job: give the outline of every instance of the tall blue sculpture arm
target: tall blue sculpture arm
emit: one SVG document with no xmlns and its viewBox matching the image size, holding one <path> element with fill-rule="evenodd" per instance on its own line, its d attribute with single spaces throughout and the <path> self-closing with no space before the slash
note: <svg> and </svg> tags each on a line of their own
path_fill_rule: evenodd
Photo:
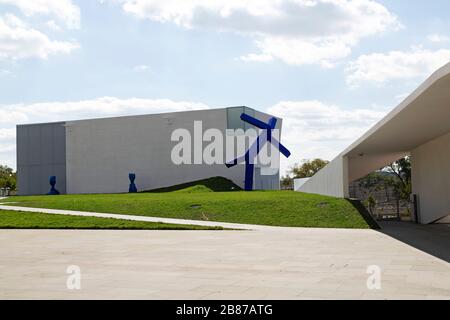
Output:
<svg viewBox="0 0 450 320">
<path fill-rule="evenodd" d="M 245 122 L 246 122 L 253 125 L 258 128 L 268 130 L 273 129 L 271 126 L 272 123 L 270 121 L 269 124 L 263 122 L 244 113 L 243 113 L 240 118 Z M 274 118 L 271 119 L 275 119 L 275 125 L 276 123 L 276 119 Z"/>
<path fill-rule="evenodd" d="M 269 122 L 268 123 L 271 129 L 275 129 L 277 123 L 277 119 L 273 117 L 269 120 Z"/>
<path fill-rule="evenodd" d="M 282 154 L 287 158 L 289 158 L 291 156 L 291 152 L 282 144 L 275 138 L 272 137 L 272 143 L 277 147 L 281 154 Z"/>
<path fill-rule="evenodd" d="M 273 117 L 269 119 L 268 123 L 265 123 L 259 120 L 247 115 L 243 113 L 240 118 L 245 122 L 251 124 L 259 129 L 266 130 L 266 134 L 263 133 L 259 134 L 256 140 L 243 156 L 237 158 L 231 162 L 226 163 L 226 166 L 229 168 L 233 167 L 240 163 L 245 162 L 245 190 L 249 191 L 253 190 L 253 183 L 254 159 L 267 142 L 274 144 L 277 149 L 286 157 L 290 157 L 291 154 L 289 150 L 280 143 L 277 139 L 272 137 L 272 132 L 275 128 L 277 123 L 277 119 Z"/>
<path fill-rule="evenodd" d="M 265 130 L 266 130 L 267 139 L 270 143 L 272 139 L 272 132 L 275 128 L 277 123 L 277 119 L 273 117 L 269 119 L 268 123 L 265 123 L 244 113 L 241 116 L 241 120 L 248 123 L 253 125 L 260 129 Z"/>
<path fill-rule="evenodd" d="M 231 168 L 239 164 L 240 163 L 244 162 L 246 157 L 245 155 L 242 156 L 237 158 L 231 161 L 226 163 L 226 167 L 229 168 Z"/>
</svg>

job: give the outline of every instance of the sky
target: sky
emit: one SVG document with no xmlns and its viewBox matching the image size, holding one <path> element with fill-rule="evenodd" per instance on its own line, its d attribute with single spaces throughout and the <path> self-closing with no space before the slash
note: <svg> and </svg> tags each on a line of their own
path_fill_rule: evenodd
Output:
<svg viewBox="0 0 450 320">
<path fill-rule="evenodd" d="M 0 162 L 16 169 L 15 148 L 15 124 L 215 108 L 245 105 L 283 118 L 282 142 L 294 153 L 289 159 L 282 159 L 282 174 L 291 166 L 306 159 L 320 158 L 331 160 L 401 102 L 434 71 L 450 61 L 450 2 L 446 0 L 377 0 L 46 0 L 0 0 Z"/>
</svg>

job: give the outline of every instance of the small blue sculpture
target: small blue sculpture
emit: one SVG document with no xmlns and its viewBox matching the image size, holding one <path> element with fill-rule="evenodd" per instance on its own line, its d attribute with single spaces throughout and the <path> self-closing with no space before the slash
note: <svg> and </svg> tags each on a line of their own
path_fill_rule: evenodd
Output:
<svg viewBox="0 0 450 320">
<path fill-rule="evenodd" d="M 49 182 L 51 186 L 51 188 L 47 195 L 59 195 L 60 193 L 56 188 L 55 190 L 56 180 L 56 176 L 50 176 L 49 178 Z"/>
<path fill-rule="evenodd" d="M 136 174 L 132 173 L 129 173 L 129 178 L 130 182 L 129 189 L 129 193 L 137 193 L 138 191 L 136 186 L 135 183 L 134 184 L 136 178 Z"/>
</svg>

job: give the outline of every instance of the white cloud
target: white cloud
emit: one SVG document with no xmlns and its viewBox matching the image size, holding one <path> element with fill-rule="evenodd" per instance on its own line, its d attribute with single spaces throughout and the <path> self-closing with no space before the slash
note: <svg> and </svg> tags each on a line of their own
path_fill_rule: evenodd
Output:
<svg viewBox="0 0 450 320">
<path fill-rule="evenodd" d="M 0 150 L 2 150 L 2 152 L 14 150 L 14 144 L 16 133 L 15 128 L 7 128 L 9 129 L 4 128 L 0 128 Z"/>
<path fill-rule="evenodd" d="M 11 140 L 15 138 L 15 129 L 13 128 L 6 129 L 4 128 L 0 128 L 0 142 L 5 142 L 3 141 Z"/>
<path fill-rule="evenodd" d="M 0 0 L 0 4 L 6 4 L 11 5 L 16 7 L 27 16 L 42 15 L 53 16 L 63 23 L 70 29 L 76 29 L 80 27 L 80 11 L 79 7 L 73 4 L 71 0 Z"/>
<path fill-rule="evenodd" d="M 431 34 L 433 35 L 429 35 L 428 38 L 429 41 L 435 43 L 446 43 L 450 42 L 450 37 L 444 35 L 436 34 Z"/>
<path fill-rule="evenodd" d="M 6 129 L 4 128 L 0 128 L 0 165 L 6 165 L 10 167 L 15 167 L 15 138 L 16 135 L 15 128 L 10 128 Z"/>
<path fill-rule="evenodd" d="M 47 27 L 54 31 L 60 31 L 62 30 L 60 26 L 53 20 L 50 20 L 46 22 Z"/>
<path fill-rule="evenodd" d="M 137 72 L 144 72 L 150 70 L 150 67 L 147 65 L 138 65 L 133 68 L 133 70 Z"/>
<path fill-rule="evenodd" d="M 418 77 L 423 77 L 430 74 L 450 61 L 450 50 L 444 49 L 433 51 L 417 47 L 407 51 L 393 51 L 386 53 L 378 53 L 360 56 L 357 60 L 350 63 L 347 69 L 347 83 L 352 86 L 359 86 L 361 82 L 367 81 L 380 84 L 392 80 L 403 80 Z"/>
<path fill-rule="evenodd" d="M 86 100 L 75 102 L 51 102 L 28 104 L 17 104 L 0 106 L 0 123 L 6 123 L 12 125 L 19 123 L 42 122 L 72 120 L 87 118 L 106 117 L 112 116 L 157 113 L 204 109 L 210 108 L 207 105 L 199 103 L 189 102 L 178 102 L 167 99 L 141 99 L 137 98 L 123 99 L 112 97 L 103 97 L 92 100 Z"/>
<path fill-rule="evenodd" d="M 338 106 L 326 104 L 321 101 L 288 101 L 280 102 L 273 106 L 267 109 L 267 112 L 276 116 L 283 118 L 282 140 L 292 153 L 291 159 L 286 160 L 282 158 L 282 172 L 284 173 L 288 167 L 305 159 L 322 158 L 327 160 L 331 160 L 357 139 L 384 116 L 386 112 L 367 109 L 357 109 L 347 110 Z"/>
<path fill-rule="evenodd" d="M 400 27 L 397 17 L 381 4 L 372 0 L 214 0 L 121 0 L 124 10 L 140 18 L 144 18 L 163 23 L 172 23 L 188 29 L 207 29 L 219 31 L 233 32 L 242 35 L 251 37 L 261 52 L 242 56 L 243 61 L 261 61 L 265 62 L 275 58 L 292 65 L 319 64 L 325 67 L 331 67 L 337 61 L 349 55 L 353 46 L 362 38 Z"/>
<path fill-rule="evenodd" d="M 14 60 L 33 57 L 45 59 L 50 55 L 59 53 L 66 54 L 79 47 L 79 45 L 75 42 L 49 40 L 48 36 L 39 31 L 28 26 L 21 20 L 17 17 L 11 14 L 7 14 L 0 18 L 0 59 L 10 59 Z"/>
<path fill-rule="evenodd" d="M 319 64 L 326 69 L 334 66 L 335 61 L 347 57 L 351 52 L 351 48 L 345 44 L 345 43 L 333 40 L 332 41 L 314 40 L 307 41 L 295 39 L 275 37 L 276 38 L 268 37 L 260 41 L 256 41 L 257 46 L 258 46 L 263 54 L 257 55 L 256 56 L 251 54 L 243 57 L 243 61 L 261 61 L 261 57 L 265 57 L 265 60 L 277 58 L 286 63 L 292 65 L 302 65 Z"/>
<path fill-rule="evenodd" d="M 268 62 L 273 60 L 274 59 L 272 55 L 268 54 L 247 54 L 249 55 L 241 56 L 240 59 L 246 62 Z"/>
</svg>

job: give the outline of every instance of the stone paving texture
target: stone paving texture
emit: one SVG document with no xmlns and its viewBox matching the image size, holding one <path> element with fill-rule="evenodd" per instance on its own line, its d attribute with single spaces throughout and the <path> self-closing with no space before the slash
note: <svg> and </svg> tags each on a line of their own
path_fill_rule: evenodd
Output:
<svg viewBox="0 0 450 320">
<path fill-rule="evenodd" d="M 252 231 L 97 231 L 65 230 L 0 230 L 0 299 L 351 299 L 450 299 L 450 264 L 376 231 L 364 230 L 280 228 L 268 228 Z M 68 275 L 66 271 L 69 264 L 81 267 L 81 290 L 68 290 L 66 286 Z M 366 283 L 368 276 L 367 267 L 371 265 L 378 265 L 381 269 L 381 290 L 368 290 Z"/>
</svg>

